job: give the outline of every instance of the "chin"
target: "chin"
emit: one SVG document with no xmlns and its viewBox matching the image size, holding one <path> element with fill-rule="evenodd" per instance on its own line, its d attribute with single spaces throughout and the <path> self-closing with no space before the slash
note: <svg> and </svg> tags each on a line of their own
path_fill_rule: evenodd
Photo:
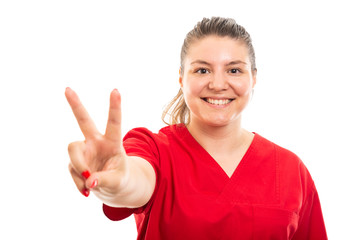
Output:
<svg viewBox="0 0 360 240">
<path fill-rule="evenodd" d="M 216 127 L 224 127 L 234 123 L 236 122 L 233 119 L 232 121 L 228 119 L 217 119 L 215 120 L 207 121 L 205 124 L 209 125 L 207 126 Z"/>
<path fill-rule="evenodd" d="M 241 114 L 222 114 L 216 113 L 218 114 L 212 114 L 194 115 L 189 119 L 192 119 L 198 126 L 219 127 L 232 126 L 236 126 L 237 124 L 241 124 Z"/>
</svg>

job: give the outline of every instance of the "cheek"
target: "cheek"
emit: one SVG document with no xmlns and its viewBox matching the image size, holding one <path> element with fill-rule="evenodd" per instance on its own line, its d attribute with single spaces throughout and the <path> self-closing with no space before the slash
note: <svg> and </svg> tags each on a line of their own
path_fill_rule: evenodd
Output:
<svg viewBox="0 0 360 240">
<path fill-rule="evenodd" d="M 235 81 L 231 83 L 232 86 L 237 95 L 241 96 L 244 95 L 250 94 L 252 90 L 251 83 L 250 81 Z"/>
<path fill-rule="evenodd" d="M 186 104 L 189 108 L 189 104 L 190 106 L 193 104 L 191 104 L 194 98 L 195 95 L 196 97 L 196 88 L 195 88 L 187 83 L 184 83 L 182 87 L 183 96 Z"/>
<path fill-rule="evenodd" d="M 183 92 L 185 96 L 199 96 L 199 95 L 204 87 L 204 81 L 196 81 L 199 79 L 194 79 L 191 81 L 187 80 L 189 81 L 184 82 L 183 87 Z"/>
</svg>

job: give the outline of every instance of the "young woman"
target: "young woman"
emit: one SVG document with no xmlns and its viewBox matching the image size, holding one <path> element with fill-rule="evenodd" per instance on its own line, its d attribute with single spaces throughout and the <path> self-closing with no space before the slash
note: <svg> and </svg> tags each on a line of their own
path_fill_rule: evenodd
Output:
<svg viewBox="0 0 360 240">
<path fill-rule="evenodd" d="M 138 239 L 327 239 L 319 199 L 313 180 L 303 163 L 296 155 L 256 134 L 243 129 L 241 123 L 242 112 L 250 100 L 256 81 L 255 54 L 249 34 L 232 19 L 218 18 L 202 19 L 186 37 L 181 51 L 180 90 L 163 114 L 163 119 L 170 115 L 170 125 L 163 128 L 157 133 L 153 133 L 145 128 L 136 128 L 127 133 L 123 140 L 121 136 L 121 119 L 120 94 L 116 89 L 111 93 L 108 124 L 104 135 L 100 134 L 74 91 L 67 87 L 65 94 L 86 140 L 69 144 L 70 165 L 69 169 L 79 191 L 88 196 L 91 190 L 103 203 L 104 212 L 111 220 L 121 220 L 134 213 L 138 229 Z"/>
</svg>

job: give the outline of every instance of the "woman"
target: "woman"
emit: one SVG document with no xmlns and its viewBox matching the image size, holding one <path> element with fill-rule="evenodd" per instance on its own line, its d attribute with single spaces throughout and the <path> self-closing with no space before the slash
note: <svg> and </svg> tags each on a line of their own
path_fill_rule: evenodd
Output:
<svg viewBox="0 0 360 240">
<path fill-rule="evenodd" d="M 111 220 L 121 220 L 134 213 L 138 229 L 138 239 L 327 239 L 320 203 L 315 186 L 305 166 L 295 154 L 278 146 L 255 133 L 251 133 L 241 127 L 241 114 L 251 98 L 256 81 L 255 54 L 249 34 L 232 19 L 216 18 L 204 19 L 186 36 L 181 52 L 180 91 L 165 111 L 163 119 L 170 114 L 170 124 L 155 134 L 144 128 L 133 129 L 121 140 L 121 119 L 120 94 L 116 89 L 111 93 L 109 117 L 105 135 L 99 133 L 81 103 L 75 92 L 68 88 L 66 92 L 67 99 L 85 137 L 85 141 L 71 143 L 69 147 L 70 163 L 69 168 L 72 176 L 80 192 L 87 196 L 91 190 L 103 203 L 104 212 Z"/>
</svg>

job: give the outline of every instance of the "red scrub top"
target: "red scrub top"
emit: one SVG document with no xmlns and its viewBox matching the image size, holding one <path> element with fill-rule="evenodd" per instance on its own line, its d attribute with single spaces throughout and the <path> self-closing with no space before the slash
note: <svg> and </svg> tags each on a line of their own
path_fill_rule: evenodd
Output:
<svg viewBox="0 0 360 240">
<path fill-rule="evenodd" d="M 149 202 L 143 207 L 135 209 L 121 208 L 115 208 L 103 205 L 104 214 L 111 220 L 121 220 L 134 213 L 138 231 L 138 239 L 162 240 L 160 239 L 183 240 L 222 239 L 226 240 L 239 239 L 302 239 L 314 239 L 318 240 L 327 239 L 319 198 L 313 181 L 308 171 L 302 162 L 296 155 L 256 134 L 249 148 L 233 174 L 230 178 L 204 148 L 193 138 L 184 125 L 174 125 L 163 128 L 156 135 L 145 128 L 132 129 L 124 138 L 124 146 L 128 155 L 142 157 L 151 163 L 156 173 L 156 185 L 154 193 Z"/>
</svg>

